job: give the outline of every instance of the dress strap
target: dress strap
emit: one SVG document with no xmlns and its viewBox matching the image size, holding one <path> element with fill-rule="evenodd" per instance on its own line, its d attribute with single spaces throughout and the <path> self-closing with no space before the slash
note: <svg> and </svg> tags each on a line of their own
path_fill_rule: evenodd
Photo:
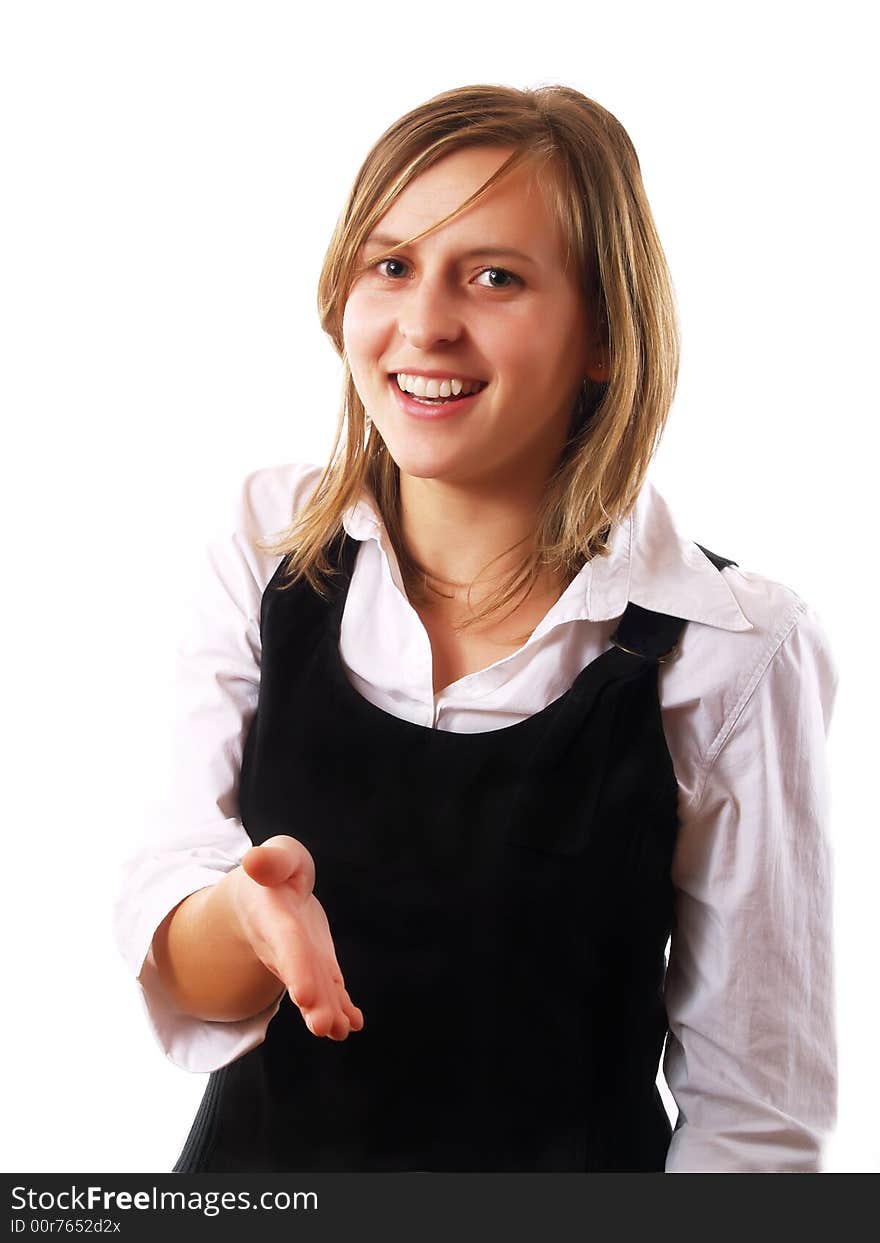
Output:
<svg viewBox="0 0 880 1243">
<path fill-rule="evenodd" d="M 356 559 L 362 541 L 342 531 L 331 548 L 329 558 L 341 574 L 343 582 L 347 585 L 353 572 Z"/>
<path fill-rule="evenodd" d="M 737 562 L 725 558 L 707 549 L 701 545 L 697 544 L 697 546 L 714 565 L 719 571 L 728 566 L 738 566 Z"/>
<path fill-rule="evenodd" d="M 627 606 L 610 641 L 616 646 L 634 655 L 664 664 L 674 657 L 680 637 L 686 623 L 683 619 L 649 610 L 631 601 Z M 697 546 L 720 572 L 725 567 L 738 564 L 697 544 Z"/>
<path fill-rule="evenodd" d="M 680 635 L 686 622 L 682 619 L 649 610 L 631 601 L 627 607 L 610 639 L 612 644 L 630 654 L 661 663 L 671 660 L 675 653 Z"/>
</svg>

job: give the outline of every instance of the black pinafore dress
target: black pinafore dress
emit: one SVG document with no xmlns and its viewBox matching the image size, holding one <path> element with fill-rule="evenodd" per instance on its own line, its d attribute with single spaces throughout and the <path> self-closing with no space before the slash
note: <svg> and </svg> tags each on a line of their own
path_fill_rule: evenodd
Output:
<svg viewBox="0 0 880 1243">
<path fill-rule="evenodd" d="M 340 572 L 328 603 L 303 581 L 279 591 L 283 562 L 263 595 L 261 684 L 257 711 L 242 755 L 240 816 L 255 845 L 279 833 L 301 839 L 316 860 L 315 892 L 325 909 L 348 993 L 364 1013 L 364 1028 L 340 1042 L 313 1036 L 286 993 L 261 1045 L 212 1074 L 175 1172 L 400 1171 L 663 1171 L 672 1128 L 655 1083 L 667 1028 L 662 992 L 674 904 L 670 872 L 678 824 L 678 789 L 661 722 L 657 668 L 676 648 L 685 621 L 629 604 L 606 651 L 584 668 L 568 691 L 534 716 L 500 730 L 466 735 L 432 729 L 394 717 L 363 698 L 349 682 L 339 654 L 340 623 L 359 542 L 345 535 L 337 548 Z M 733 563 L 702 549 L 718 569 Z"/>
</svg>

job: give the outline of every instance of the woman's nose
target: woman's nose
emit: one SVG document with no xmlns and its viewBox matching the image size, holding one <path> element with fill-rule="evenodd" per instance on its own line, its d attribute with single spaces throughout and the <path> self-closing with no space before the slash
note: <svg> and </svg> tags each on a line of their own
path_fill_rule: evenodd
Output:
<svg viewBox="0 0 880 1243">
<path fill-rule="evenodd" d="M 451 292 L 443 286 L 439 279 L 427 279 L 421 278 L 407 293 L 398 312 L 398 329 L 409 343 L 419 349 L 428 349 L 437 343 L 456 340 L 462 329 L 460 314 Z"/>
</svg>

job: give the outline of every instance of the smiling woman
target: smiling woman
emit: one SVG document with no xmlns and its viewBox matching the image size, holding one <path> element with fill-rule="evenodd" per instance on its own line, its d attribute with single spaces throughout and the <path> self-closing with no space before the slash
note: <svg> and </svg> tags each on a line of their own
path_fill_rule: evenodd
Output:
<svg viewBox="0 0 880 1243">
<path fill-rule="evenodd" d="M 345 398 L 329 463 L 272 467 L 248 477 L 229 539 L 212 547 L 197 619 L 182 652 L 178 763 L 161 835 L 131 860 L 117 908 L 117 933 L 162 1048 L 183 1068 L 212 1074 L 177 1171 L 315 1170 L 604 1171 L 816 1170 L 836 1101 L 825 741 L 838 676 L 819 619 L 797 595 L 686 538 L 645 476 L 676 390 L 678 339 L 671 284 L 630 139 L 614 116 L 571 88 L 471 86 L 441 94 L 398 120 L 368 153 L 328 249 L 318 291 L 321 322 L 342 358 Z M 656 1085 L 661 1062 L 678 1111 L 674 1132 Z"/>
</svg>

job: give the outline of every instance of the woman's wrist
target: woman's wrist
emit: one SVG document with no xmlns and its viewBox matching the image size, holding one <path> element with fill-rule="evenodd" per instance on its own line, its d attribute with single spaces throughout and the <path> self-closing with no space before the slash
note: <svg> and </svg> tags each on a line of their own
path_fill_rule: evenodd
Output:
<svg viewBox="0 0 880 1243">
<path fill-rule="evenodd" d="M 216 918 L 222 921 L 228 932 L 234 952 L 243 957 L 250 956 L 259 962 L 244 928 L 241 913 L 241 887 L 250 881 L 242 867 L 238 865 L 228 873 L 214 886 L 213 901 L 216 908 Z"/>
<path fill-rule="evenodd" d="M 183 1012 L 198 1018 L 215 1021 L 234 1021 L 250 1017 L 265 1009 L 283 993 L 283 984 L 258 958 L 242 927 L 236 895 L 238 887 L 247 878 L 239 866 L 217 882 L 190 895 L 164 920 L 154 937 L 154 956 L 161 979 L 175 1003 Z"/>
</svg>

